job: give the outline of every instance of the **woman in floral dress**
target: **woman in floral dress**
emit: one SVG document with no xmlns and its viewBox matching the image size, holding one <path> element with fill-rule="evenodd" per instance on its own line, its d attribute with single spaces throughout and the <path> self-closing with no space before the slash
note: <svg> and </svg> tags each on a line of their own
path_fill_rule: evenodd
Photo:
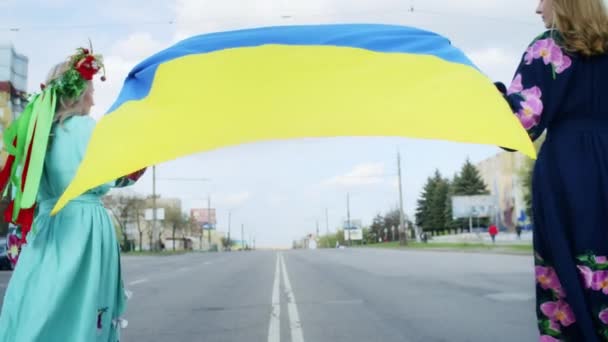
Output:
<svg viewBox="0 0 608 342">
<path fill-rule="evenodd" d="M 0 318 L 0 342 L 118 342 L 120 329 L 126 323 L 121 317 L 125 311 L 126 298 L 120 267 L 120 252 L 113 224 L 100 198 L 113 187 L 122 187 L 132 184 L 143 174 L 143 170 L 90 190 L 73 200 L 55 216 L 51 216 L 51 210 L 72 180 L 84 156 L 96 123 L 88 114 L 94 102 L 93 78 L 103 67 L 100 56 L 92 54 L 92 50 L 80 48 L 75 55 L 52 69 L 41 94 L 35 95 L 22 114 L 5 132 L 5 145 L 10 155 L 0 175 L 0 190 L 4 189 L 9 181 L 13 184 L 16 194 L 10 203 L 4 218 L 20 227 L 24 245 L 17 264 L 7 288 Z"/>
<path fill-rule="evenodd" d="M 509 88 L 497 83 L 514 112 L 532 138 L 537 139 L 546 129 L 547 135 L 534 169 L 532 190 L 533 200 L 534 237 L 536 285 L 536 305 L 541 341 L 582 341 L 608 341 L 608 17 L 603 0 L 541 0 L 537 10 L 549 30 L 533 40 L 523 57 Z"/>
</svg>

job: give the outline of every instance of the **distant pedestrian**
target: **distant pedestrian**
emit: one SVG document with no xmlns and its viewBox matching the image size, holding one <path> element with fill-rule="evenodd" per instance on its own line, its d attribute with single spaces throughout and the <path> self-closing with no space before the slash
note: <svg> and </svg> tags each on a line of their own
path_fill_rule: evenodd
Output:
<svg viewBox="0 0 608 342">
<path fill-rule="evenodd" d="M 521 240 L 522 227 L 521 223 L 519 223 L 516 225 L 516 229 L 517 239 L 520 240 Z"/>
<path fill-rule="evenodd" d="M 498 234 L 498 227 L 497 229 L 496 225 L 491 225 L 488 230 L 488 232 L 492 239 L 492 242 L 495 243 L 495 239 L 497 234 Z"/>
</svg>

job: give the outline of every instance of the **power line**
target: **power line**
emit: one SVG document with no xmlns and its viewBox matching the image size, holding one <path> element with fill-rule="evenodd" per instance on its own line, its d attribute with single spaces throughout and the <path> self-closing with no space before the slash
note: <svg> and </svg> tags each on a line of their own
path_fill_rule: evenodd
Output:
<svg viewBox="0 0 608 342">
<path fill-rule="evenodd" d="M 208 178 L 178 178 L 180 177 L 174 178 L 162 178 L 158 177 L 157 179 L 165 181 L 175 181 L 182 182 L 180 181 L 187 182 L 197 182 L 195 181 L 204 182 L 209 182 L 212 180 Z"/>
<path fill-rule="evenodd" d="M 116 23 L 109 24 L 105 23 L 81 24 L 49 25 L 15 26 L 8 26 L 0 27 L 0 31 L 18 32 L 31 31 L 58 31 L 65 30 L 88 29 L 116 27 L 147 26 L 174 25 L 176 21 L 170 20 L 165 21 L 143 22 Z"/>
<path fill-rule="evenodd" d="M 306 18 L 311 19 L 331 16 L 384 15 L 388 13 L 392 15 L 399 14 L 405 14 L 412 15 L 421 14 L 454 18 L 473 19 L 495 22 L 501 22 L 524 25 L 533 25 L 538 26 L 537 22 L 528 21 L 505 17 L 496 16 L 476 15 L 471 13 L 442 11 L 422 9 L 414 6 L 413 0 L 407 9 L 385 9 L 359 11 L 321 12 L 314 13 L 292 14 L 285 13 L 271 16 L 232 16 L 200 17 L 195 20 L 179 20 L 173 19 L 169 20 L 149 21 L 133 21 L 126 23 L 103 23 L 52 25 L 12 26 L 6 26 L 0 27 L 0 31 L 18 32 L 31 31 L 58 31 L 65 30 L 126 27 L 135 26 L 171 26 L 179 24 L 185 25 L 194 24 L 198 24 L 206 20 L 214 22 L 222 21 L 225 22 L 237 22 L 241 20 L 261 19 L 288 20 L 302 18 Z"/>
</svg>

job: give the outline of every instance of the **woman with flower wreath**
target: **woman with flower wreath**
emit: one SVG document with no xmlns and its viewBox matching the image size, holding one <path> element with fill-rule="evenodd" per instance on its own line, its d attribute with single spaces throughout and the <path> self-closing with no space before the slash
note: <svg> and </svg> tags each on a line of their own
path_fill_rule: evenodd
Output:
<svg viewBox="0 0 608 342">
<path fill-rule="evenodd" d="M 608 341 L 608 17 L 603 0 L 540 0 L 537 10 L 549 30 L 529 44 L 509 88 L 497 82 L 498 87 L 529 134 L 534 141 L 546 130 L 547 135 L 535 166 L 532 185 L 536 287 L 536 307 L 541 341 Z"/>
<path fill-rule="evenodd" d="M 119 249 L 112 222 L 100 198 L 112 187 L 122 187 L 133 183 L 143 174 L 143 170 L 91 190 L 72 201 L 54 217 L 50 215 L 51 210 L 76 173 L 95 125 L 95 120 L 88 115 L 94 103 L 93 77 L 103 68 L 101 56 L 93 55 L 92 50 L 80 48 L 75 55 L 52 69 L 40 94 L 34 95 L 23 113 L 5 132 L 5 144 L 9 157 L 4 168 L 0 173 L 0 188 L 6 191 L 7 183 L 11 184 L 14 195 L 5 214 L 5 219 L 19 226 L 24 243 L 17 266 L 8 285 L 0 318 L 0 342 L 92 342 L 119 342 L 119 328 L 125 324 L 121 317 L 125 309 L 125 294 L 121 277 Z"/>
</svg>

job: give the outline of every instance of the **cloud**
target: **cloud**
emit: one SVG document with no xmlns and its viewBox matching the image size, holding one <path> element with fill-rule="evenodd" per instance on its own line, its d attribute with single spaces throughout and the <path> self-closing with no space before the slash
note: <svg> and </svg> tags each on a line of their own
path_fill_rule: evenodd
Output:
<svg viewBox="0 0 608 342">
<path fill-rule="evenodd" d="M 96 84 L 96 105 L 93 111 L 94 118 L 100 118 L 110 107 L 117 97 L 129 72 L 143 59 L 165 48 L 168 43 L 154 39 L 150 33 L 146 32 L 135 32 L 123 39 L 118 41 L 109 49 L 110 53 L 104 58 L 104 62 L 107 74 L 107 82 Z"/>
<path fill-rule="evenodd" d="M 493 79 L 502 81 L 506 83 L 512 78 L 514 70 L 516 69 L 521 57 L 521 52 L 516 50 L 499 47 L 484 47 L 486 48 L 475 49 L 468 53 L 468 57 L 482 70 L 487 73 Z"/>
<path fill-rule="evenodd" d="M 114 55 L 120 55 L 121 58 L 128 60 L 140 60 L 151 55 L 152 54 L 157 52 L 164 48 L 166 44 L 153 38 L 149 32 L 134 32 L 126 38 L 115 43 L 110 52 Z"/>
<path fill-rule="evenodd" d="M 517 53 L 503 48 L 493 47 L 488 48 L 480 49 L 473 51 L 469 55 L 470 59 L 479 66 L 483 69 L 491 69 L 503 67 L 503 66 L 512 64 L 517 61 L 518 57 Z"/>
<path fill-rule="evenodd" d="M 354 167 L 351 171 L 343 175 L 337 176 L 323 182 L 323 185 L 330 186 L 358 186 L 371 185 L 383 183 L 386 179 L 385 172 L 385 165 L 382 163 L 365 163 Z"/>
<path fill-rule="evenodd" d="M 236 193 L 234 194 L 220 195 L 215 202 L 217 206 L 228 207 L 236 207 L 241 205 L 248 201 L 251 197 L 251 193 L 246 191 L 244 192 Z"/>
</svg>

